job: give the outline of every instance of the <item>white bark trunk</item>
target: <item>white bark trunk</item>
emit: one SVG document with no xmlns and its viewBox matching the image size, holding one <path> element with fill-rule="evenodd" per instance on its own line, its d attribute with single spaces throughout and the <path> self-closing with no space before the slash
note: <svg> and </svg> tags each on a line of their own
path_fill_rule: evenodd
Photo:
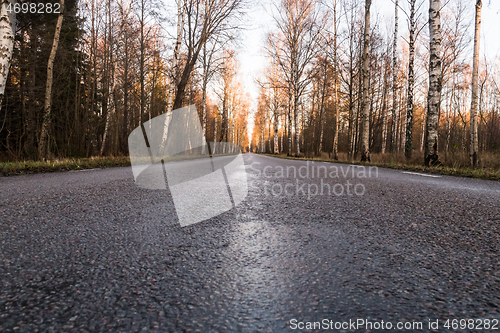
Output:
<svg viewBox="0 0 500 333">
<path fill-rule="evenodd" d="M 274 154 L 279 154 L 278 133 L 279 123 L 279 114 L 277 110 L 276 110 L 274 114 Z"/>
<path fill-rule="evenodd" d="M 406 112 L 405 133 L 405 155 L 407 159 L 411 158 L 412 153 L 413 149 L 413 120 L 414 98 L 414 69 L 415 47 L 415 31 L 416 27 L 415 18 L 415 0 L 411 0 L 410 5 L 410 30 L 409 51 L 408 74 L 407 108 Z"/>
<path fill-rule="evenodd" d="M 170 83 L 167 105 L 167 112 L 172 111 L 173 105 L 173 97 L 177 83 L 178 79 L 178 62 L 182 40 L 183 31 L 184 23 L 184 19 L 186 6 L 183 6 L 183 0 L 178 0 L 178 12 L 177 33 L 176 44 L 174 50 L 174 56 L 172 66 L 172 79 Z M 171 115 L 167 115 L 165 118 L 163 133 L 161 142 L 160 143 L 159 151 L 163 151 L 165 147 L 167 139 L 168 133 L 168 129 L 171 117 Z"/>
<path fill-rule="evenodd" d="M 51 121 L 51 111 L 52 95 L 53 73 L 53 67 L 60 37 L 60 33 L 63 21 L 64 9 L 64 0 L 60 0 L 60 13 L 57 21 L 53 43 L 51 51 L 48 62 L 47 71 L 46 92 L 45 99 L 44 112 L 43 116 L 41 133 L 39 145 L 39 158 L 46 158 L 48 155 L 47 143 L 48 141 L 48 133 Z"/>
<path fill-rule="evenodd" d="M 284 150 L 283 145 L 284 147 L 284 136 L 286 132 L 286 116 L 284 113 L 283 117 L 281 137 L 280 154 Z"/>
<path fill-rule="evenodd" d="M 217 119 L 215 116 L 214 121 L 214 137 L 213 141 L 214 143 L 217 142 Z"/>
<path fill-rule="evenodd" d="M 397 134 L 396 136 L 398 119 L 397 112 L 397 51 L 398 29 L 398 0 L 395 0 L 395 25 L 393 47 L 393 62 L 392 66 L 393 74 L 393 88 L 392 86 L 393 94 L 392 112 L 391 135 L 391 153 L 396 153 L 396 142 Z"/>
<path fill-rule="evenodd" d="M 338 141 L 339 121 L 338 98 L 338 88 L 337 65 L 337 0 L 335 0 L 334 3 L 334 65 L 333 63 L 334 69 L 334 97 L 335 119 L 335 124 L 333 144 L 333 158 L 338 161 Z"/>
<path fill-rule="evenodd" d="M 384 73 L 383 93 L 382 96 L 382 108 L 381 106 L 382 114 L 382 133 L 381 140 L 382 138 L 381 147 L 381 154 L 384 154 L 386 152 L 387 140 L 387 108 L 388 78 L 389 74 L 386 69 Z M 387 54 L 389 54 L 389 50 L 390 46 L 388 42 L 387 49 Z M 388 62 L 386 66 L 389 66 Z"/>
<path fill-rule="evenodd" d="M 477 0 L 476 6 L 475 29 L 473 61 L 472 84 L 472 88 L 470 120 L 470 131 L 471 135 L 470 146 L 470 152 L 471 166 L 476 167 L 478 160 L 478 119 L 477 115 L 478 109 L 478 82 L 479 62 L 480 40 L 481 12 L 482 4 L 482 0 Z"/>
<path fill-rule="evenodd" d="M 369 140 L 369 120 L 370 108 L 369 85 L 369 58 L 370 26 L 370 12 L 371 0 L 365 0 L 365 21 L 364 34 L 363 57 L 363 65 L 362 72 L 363 76 L 362 109 L 362 123 L 361 146 L 361 161 L 370 161 Z"/>
<path fill-rule="evenodd" d="M 296 157 L 300 157 L 301 156 L 300 151 L 300 134 L 298 126 L 298 116 L 299 118 L 298 111 L 298 102 L 297 98 L 295 98 L 294 105 L 294 119 L 295 139 L 295 155 Z"/>
<path fill-rule="evenodd" d="M 430 50 L 429 77 L 428 110 L 426 128 L 426 134 L 424 160 L 426 166 L 439 164 L 438 155 L 438 127 L 442 84 L 441 69 L 442 65 L 441 60 L 441 39 L 440 20 L 441 0 L 430 0 L 429 13 Z"/>
<path fill-rule="evenodd" d="M 0 40 L 0 110 L 1 108 L 4 94 L 12 57 L 13 51 L 15 31 L 15 13 L 13 9 L 16 0 L 4 0 L 2 2 L 0 14 L 0 36 L 3 36 Z M 13 10 L 7 11 L 8 5 Z"/>
<path fill-rule="evenodd" d="M 323 115 L 325 111 L 325 107 L 326 89 L 326 76 L 327 74 L 325 70 L 324 76 L 325 74 L 324 79 L 322 93 L 321 102 L 320 115 L 319 119 L 320 125 L 320 140 L 319 149 L 320 157 L 323 150 L 323 146 L 324 130 Z"/>
<path fill-rule="evenodd" d="M 112 115 L 115 111 L 116 107 L 115 103 L 116 85 L 116 76 L 117 64 L 115 61 L 114 65 L 112 79 L 113 77 L 113 82 L 110 97 L 112 96 L 112 98 L 108 98 L 108 103 L 111 107 L 108 111 L 106 117 L 105 130 L 103 135 L 103 139 L 100 152 L 100 156 L 102 156 L 103 155 L 107 139 L 112 116 Z"/>
<path fill-rule="evenodd" d="M 183 0 L 178 0 L 178 10 L 177 33 L 176 44 L 174 50 L 174 56 L 172 66 L 172 70 L 173 74 L 169 89 L 169 95 L 167 105 L 167 112 L 172 111 L 173 103 L 173 97 L 177 83 L 178 77 L 178 62 L 179 58 L 183 32 L 185 11 L 187 6 L 183 6 Z"/>
</svg>

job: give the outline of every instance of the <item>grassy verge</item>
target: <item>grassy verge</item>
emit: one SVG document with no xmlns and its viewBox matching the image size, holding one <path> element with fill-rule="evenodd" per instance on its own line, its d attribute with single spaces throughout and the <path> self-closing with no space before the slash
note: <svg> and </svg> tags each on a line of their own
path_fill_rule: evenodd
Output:
<svg viewBox="0 0 500 333">
<path fill-rule="evenodd" d="M 361 165 L 374 166 L 394 169 L 418 172 L 434 174 L 447 175 L 480 179 L 500 181 L 500 169 L 480 168 L 475 169 L 462 167 L 449 167 L 445 166 L 433 167 L 425 167 L 424 165 L 414 164 L 408 164 L 391 161 L 392 162 L 380 162 L 382 161 L 368 163 L 364 162 L 343 160 L 336 160 L 325 158 L 319 158 L 292 157 L 284 155 L 262 154 L 268 156 L 289 159 L 304 160 L 324 162 L 337 163 Z"/>
<path fill-rule="evenodd" d="M 59 159 L 45 162 L 41 161 L 5 162 L 0 162 L 0 176 L 7 176 L 49 172 L 77 170 L 113 167 L 126 166 L 130 166 L 130 161 L 129 157 L 91 157 L 93 158 L 71 159 Z M 475 169 L 464 167 L 452 167 L 448 166 L 436 167 L 426 167 L 422 165 L 414 163 L 403 163 L 396 161 L 384 162 L 379 159 L 375 162 L 367 163 L 342 159 L 337 161 L 327 158 L 307 158 L 303 157 L 299 158 L 283 155 L 263 154 L 268 156 L 289 159 L 317 161 L 334 163 L 338 163 L 373 166 L 417 172 L 446 175 L 500 181 L 500 168 L 479 168 Z"/>
<path fill-rule="evenodd" d="M 130 161 L 129 157 L 91 157 L 93 158 L 71 159 L 58 159 L 50 161 L 34 161 L 12 162 L 4 162 L 0 163 L 0 176 L 5 176 L 29 174 L 45 172 L 65 171 L 100 168 L 124 166 L 130 166 Z"/>
</svg>

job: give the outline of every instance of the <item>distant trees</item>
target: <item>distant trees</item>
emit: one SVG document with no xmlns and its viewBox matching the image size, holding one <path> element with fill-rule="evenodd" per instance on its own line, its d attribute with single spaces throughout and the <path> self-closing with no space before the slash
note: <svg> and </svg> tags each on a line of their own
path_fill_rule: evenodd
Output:
<svg viewBox="0 0 500 333">
<path fill-rule="evenodd" d="M 471 20 L 473 6 L 462 0 L 441 1 L 430 0 L 429 35 L 419 36 L 427 24 L 421 24 L 423 0 L 395 1 L 394 28 L 382 33 L 380 21 L 371 26 L 367 17 L 370 1 L 338 0 L 316 5 L 317 17 L 329 20 L 327 24 L 316 18 L 316 25 L 322 28 L 315 45 L 319 47 L 308 61 L 302 63 L 299 95 L 294 89 L 293 64 L 290 55 L 297 53 L 291 45 L 293 28 L 301 26 L 301 19 L 293 19 L 293 11 L 312 1 L 287 0 L 275 8 L 276 28 L 270 35 L 268 52 L 270 64 L 279 64 L 278 84 L 270 84 L 270 73 L 274 73 L 271 67 L 267 68 L 256 119 L 255 140 L 259 148 L 269 152 L 265 147 L 272 147 L 266 140 L 273 140 L 272 144 L 277 147 L 271 151 L 284 151 L 291 155 L 319 155 L 330 150 L 335 159 L 341 152 L 347 158 L 367 161 L 372 153 L 384 153 L 388 151 L 399 156 L 403 150 L 407 160 L 415 161 L 414 156 L 422 156 L 426 165 L 441 164 L 438 147 L 443 147 L 444 161 L 449 163 L 463 155 L 471 164 L 478 163 L 479 151 L 496 151 L 500 143 L 500 134 L 495 74 L 496 64 L 487 62 L 482 68 L 477 65 L 478 49 L 472 62 L 467 57 L 466 49 L 473 31 L 466 23 Z M 408 31 L 401 35 L 398 22 L 400 10 L 408 17 Z M 477 21 L 480 22 L 480 2 L 475 0 Z M 279 87 L 279 99 L 272 99 L 275 88 Z M 467 116 L 470 102 L 470 122 Z M 339 24 L 338 13 L 343 16 Z M 479 36 L 477 22 L 475 34 Z M 275 131 L 272 139 L 271 126 Z M 288 143 L 282 138 L 288 137 Z"/>
<path fill-rule="evenodd" d="M 76 1 L 66 0 L 64 4 L 64 17 L 50 13 L 17 13 L 15 22 L 16 30 L 12 30 L 14 39 L 2 39 L 2 44 L 11 40 L 13 49 L 10 70 L 5 82 L 5 94 L 1 106 L 3 113 L 0 122 L 0 156 L 4 159 L 33 158 L 45 157 L 49 151 L 56 155 L 71 154 L 67 147 L 72 146 L 71 153 L 76 150 L 76 125 L 80 126 L 81 122 L 75 122 L 75 117 L 83 110 L 74 106 L 82 101 L 81 78 L 84 71 L 83 58 L 77 44 L 81 32 L 79 25 L 81 21 L 77 16 Z M 60 38 L 54 38 L 60 28 Z M 3 18 L 2 29 L 7 27 Z M 50 114 L 44 115 L 46 110 L 50 110 Z M 44 119 L 47 126 L 42 126 Z M 42 136 L 42 128 L 46 131 Z M 42 137 L 46 141 L 39 142 Z M 2 56 L 2 61 L 8 59 Z M 8 1 L 2 5 L 9 5 Z M 7 74 L 7 70 L 1 72 Z"/>
<path fill-rule="evenodd" d="M 248 143 L 246 136 L 246 118 L 248 117 L 250 105 L 249 96 L 245 94 L 242 88 L 242 84 L 238 79 L 237 74 L 239 66 L 233 50 L 227 50 L 223 52 L 224 61 L 222 61 L 220 70 L 217 74 L 217 82 L 215 90 L 215 94 L 217 98 L 213 116 L 215 122 L 221 124 L 214 132 L 215 137 L 213 141 L 222 142 L 229 142 L 241 146 Z"/>
<path fill-rule="evenodd" d="M 177 15 L 170 18 L 173 28 L 179 27 L 171 41 L 164 28 L 165 22 L 160 1 L 90 0 L 64 0 L 64 15 L 20 13 L 14 18 L 14 12 L 6 12 L 7 5 L 16 1 L 3 1 L 1 33 L 5 36 L 0 47 L 3 54 L 0 60 L 0 99 L 1 114 L 0 119 L 0 159 L 27 159 L 62 157 L 84 157 L 109 154 L 118 155 L 128 153 L 128 135 L 135 128 L 177 105 L 196 104 L 207 138 L 214 141 L 215 119 L 220 118 L 217 102 L 211 84 L 220 73 L 222 54 L 232 47 L 229 42 L 235 38 L 244 4 L 239 0 L 179 0 L 175 5 Z M 240 143 L 245 142 L 246 124 L 241 117 L 248 112 L 249 102 L 243 96 L 235 109 L 228 111 L 225 127 L 227 138 Z"/>
<path fill-rule="evenodd" d="M 282 40 L 282 44 L 275 40 L 274 44 L 279 45 L 275 48 L 279 53 L 279 63 L 284 74 L 287 85 L 289 99 L 288 104 L 288 125 L 289 147 L 292 147 L 291 124 L 291 115 L 293 115 L 293 124 L 295 132 L 295 156 L 300 156 L 300 134 L 298 126 L 299 114 L 299 102 L 309 83 L 310 79 L 306 72 L 306 68 L 310 63 L 317 53 L 319 45 L 322 30 L 326 21 L 321 15 L 316 0 L 282 0 L 275 16 L 275 20 L 279 31 L 277 38 Z"/>
<path fill-rule="evenodd" d="M 189 80 L 197 62 L 201 51 L 209 39 L 216 35 L 229 34 L 239 27 L 235 23 L 235 21 L 241 13 L 243 3 L 242 0 L 185 0 L 185 15 L 184 24 L 186 24 L 185 30 L 186 52 L 183 60 L 184 66 L 180 70 L 180 76 L 175 90 L 174 109 L 180 108 L 183 104 Z"/>
<path fill-rule="evenodd" d="M 260 84 L 262 86 L 261 95 L 262 100 L 265 104 L 261 107 L 268 108 L 270 115 L 269 119 L 272 119 L 273 132 L 273 147 L 272 152 L 277 155 L 280 151 L 278 133 L 279 133 L 280 117 L 285 114 L 285 109 L 286 101 L 284 100 L 286 83 L 284 81 L 284 76 L 282 72 L 280 63 L 281 59 L 281 48 L 280 43 L 273 34 L 269 34 L 267 41 L 267 50 L 270 58 L 270 62 L 263 80 Z"/>
<path fill-rule="evenodd" d="M 430 0 L 429 33 L 419 36 L 425 25 L 419 23 L 421 0 L 395 1 L 394 24 L 379 20 L 369 23 L 371 1 L 343 0 L 278 0 L 273 10 L 274 29 L 269 32 L 265 47 L 268 58 L 266 71 L 258 80 L 261 90 L 257 106 L 252 142 L 259 151 L 300 156 L 322 155 L 337 158 L 370 160 L 374 154 L 390 152 L 396 159 L 405 155 L 409 160 L 422 159 L 428 165 L 457 163 L 460 158 L 468 165 L 478 166 L 487 163 L 488 153 L 495 153 L 500 148 L 500 130 L 498 77 L 499 71 L 496 60 L 486 58 L 479 63 L 479 48 L 481 1 L 450 0 L 446 2 Z M 0 44 L 0 159 L 18 159 L 127 154 L 129 132 L 168 110 L 192 104 L 197 106 L 204 133 L 209 141 L 223 140 L 246 145 L 247 118 L 251 103 L 239 76 L 236 43 L 245 7 L 244 0 L 180 0 L 165 4 L 167 11 L 161 10 L 161 1 L 89 0 L 64 0 L 64 15 L 19 13 L 15 17 L 5 9 L 13 0 L 2 2 L 2 30 L 5 37 Z M 400 10 L 408 17 L 409 29 L 401 33 L 398 24 Z M 467 51 L 473 36 L 475 41 L 472 60 Z M 170 24 L 172 30 L 166 33 L 164 24 Z M 475 10 L 476 25 L 471 25 Z"/>
</svg>

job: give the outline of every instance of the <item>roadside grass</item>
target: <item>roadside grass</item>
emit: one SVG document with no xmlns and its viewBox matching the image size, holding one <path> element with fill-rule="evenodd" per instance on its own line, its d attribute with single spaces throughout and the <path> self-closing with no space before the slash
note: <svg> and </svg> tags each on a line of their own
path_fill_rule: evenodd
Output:
<svg viewBox="0 0 500 333">
<path fill-rule="evenodd" d="M 371 163 L 349 160 L 348 161 L 347 156 L 340 155 L 338 160 L 334 160 L 326 155 L 324 153 L 322 157 L 296 157 L 284 155 L 262 154 L 267 156 L 287 159 L 304 160 L 335 163 L 351 164 L 358 165 L 374 166 L 408 171 L 435 174 L 472 178 L 500 181 L 500 167 L 479 167 L 475 169 L 473 168 L 462 166 L 463 164 L 454 163 L 456 166 L 447 166 L 446 163 L 442 166 L 426 167 L 418 162 L 418 156 L 415 156 L 407 162 L 401 162 L 401 156 L 390 157 L 390 154 L 373 154 Z M 487 162 L 490 162 L 489 157 Z M 493 163 L 487 163 L 490 165 Z"/>
<path fill-rule="evenodd" d="M 364 162 L 355 161 L 348 159 L 347 154 L 339 154 L 339 160 L 336 161 L 324 154 L 320 157 L 296 157 L 284 155 L 262 154 L 268 156 L 289 159 L 317 161 L 326 162 L 373 166 L 416 172 L 464 177 L 500 181 L 500 160 L 498 156 L 481 156 L 480 167 L 475 169 L 465 166 L 468 161 L 466 158 L 459 156 L 452 156 L 443 162 L 444 166 L 426 167 L 420 162 L 424 159 L 420 154 L 416 154 L 407 162 L 403 155 L 381 154 L 372 154 L 372 162 L 368 163 Z M 129 156 L 123 156 L 115 157 L 111 156 L 101 157 L 58 159 L 47 161 L 0 162 L 0 177 L 49 172 L 78 170 L 110 167 L 131 166 Z"/>
<path fill-rule="evenodd" d="M 23 175 L 25 174 L 44 173 L 62 171 L 82 170 L 87 169 L 114 167 L 129 166 L 131 165 L 130 158 L 127 156 L 112 157 L 114 156 L 107 156 L 103 157 L 79 158 L 55 159 L 48 161 L 29 161 L 7 162 L 0 162 L 0 177 L 5 176 Z M 168 162 L 182 161 L 194 159 L 206 158 L 206 155 L 201 156 L 195 155 L 191 156 L 189 154 L 185 155 L 175 156 L 164 160 Z M 219 154 L 215 154 L 212 156 L 220 157 L 235 155 L 231 153 Z M 144 159 L 146 163 L 150 163 L 150 158 L 148 157 Z"/>
<path fill-rule="evenodd" d="M 130 160 L 128 156 L 117 157 L 108 156 L 104 157 L 78 158 L 60 159 L 56 159 L 48 161 L 32 161 L 10 162 L 0 162 L 0 177 L 5 176 L 19 175 L 28 174 L 48 172 L 78 170 L 100 168 L 126 166 L 130 166 Z"/>
</svg>

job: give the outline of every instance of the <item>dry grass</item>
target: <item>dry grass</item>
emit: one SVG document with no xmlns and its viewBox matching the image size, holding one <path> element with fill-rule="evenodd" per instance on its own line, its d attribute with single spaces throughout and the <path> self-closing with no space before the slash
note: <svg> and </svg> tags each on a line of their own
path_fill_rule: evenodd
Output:
<svg viewBox="0 0 500 333">
<path fill-rule="evenodd" d="M 469 160 L 467 154 L 463 152 L 439 156 L 444 166 L 434 167 L 425 167 L 423 164 L 423 154 L 417 150 L 410 160 L 406 160 L 403 154 L 373 154 L 371 157 L 371 163 L 363 163 L 349 159 L 346 153 L 339 153 L 339 161 L 334 161 L 327 153 L 323 153 L 321 157 L 310 157 L 306 160 L 312 160 L 353 164 L 372 165 L 382 167 L 405 170 L 484 179 L 500 181 L 500 154 L 489 153 L 480 155 L 479 167 L 475 169 L 469 167 Z M 47 172 L 123 166 L 130 166 L 130 158 L 126 156 L 124 157 L 95 157 L 83 159 L 57 159 L 49 161 L 0 162 L 0 176 L 5 176 Z M 288 157 L 285 155 L 268 155 L 278 157 L 295 159 L 295 157 Z M 298 158 L 304 160 L 307 158 Z"/>
<path fill-rule="evenodd" d="M 86 169 L 101 168 L 123 166 L 130 166 L 130 161 L 129 157 L 91 157 L 93 158 L 71 159 L 56 159 L 49 161 L 34 161 L 12 162 L 0 162 L 0 176 L 4 176 L 28 174 L 45 172 L 64 171 Z"/>
</svg>

